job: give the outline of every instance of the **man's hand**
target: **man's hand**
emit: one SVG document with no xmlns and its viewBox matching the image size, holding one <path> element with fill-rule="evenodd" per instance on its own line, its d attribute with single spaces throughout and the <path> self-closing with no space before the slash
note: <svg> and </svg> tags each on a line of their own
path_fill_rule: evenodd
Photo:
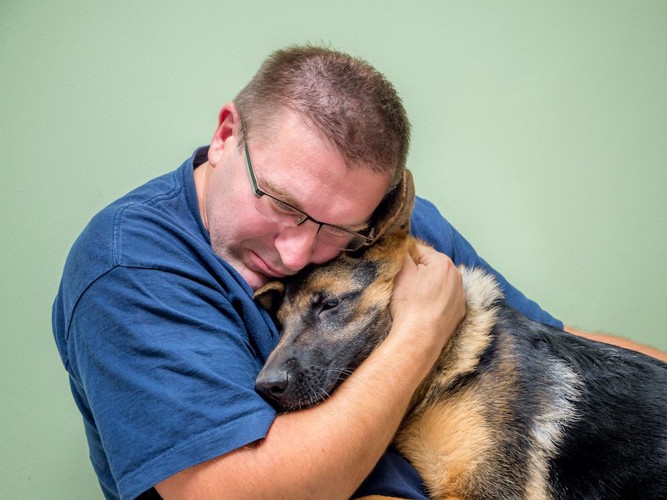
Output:
<svg viewBox="0 0 667 500">
<path fill-rule="evenodd" d="M 414 259 L 407 256 L 399 273 L 396 278 L 394 291 L 390 305 L 390 310 L 393 320 L 392 334 L 403 337 L 401 341 L 412 347 L 419 346 L 434 357 L 430 360 L 434 363 L 442 349 L 464 317 L 466 309 L 461 275 L 449 257 L 425 245 L 418 245 Z"/>
</svg>

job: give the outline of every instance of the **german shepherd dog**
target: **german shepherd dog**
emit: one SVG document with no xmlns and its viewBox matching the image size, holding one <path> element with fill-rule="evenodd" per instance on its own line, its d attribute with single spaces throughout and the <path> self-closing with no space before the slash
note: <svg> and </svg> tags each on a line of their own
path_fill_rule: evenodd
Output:
<svg viewBox="0 0 667 500">
<path fill-rule="evenodd" d="M 479 270 L 461 268 L 467 304 L 467 315 L 443 351 L 434 367 L 415 394 L 408 412 L 395 437 L 395 445 L 420 473 L 432 498 L 499 499 L 667 499 L 667 363 L 620 348 L 589 341 L 528 319 L 506 304 L 495 278 Z M 414 194 L 411 175 L 407 170 L 400 185 L 388 196 L 378 211 L 378 238 L 373 245 L 354 254 L 344 254 L 324 266 L 313 267 L 282 283 L 271 282 L 256 292 L 256 298 L 275 315 L 283 334 L 257 379 L 255 389 L 281 411 L 290 411 L 314 405 L 327 397 L 356 368 L 387 335 L 392 322 L 388 310 L 394 279 L 407 252 L 414 251 L 415 241 L 408 233 Z"/>
</svg>

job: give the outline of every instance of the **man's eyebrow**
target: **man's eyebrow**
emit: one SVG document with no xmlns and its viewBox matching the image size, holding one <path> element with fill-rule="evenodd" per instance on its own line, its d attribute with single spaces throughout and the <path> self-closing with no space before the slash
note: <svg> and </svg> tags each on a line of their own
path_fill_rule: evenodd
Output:
<svg viewBox="0 0 667 500">
<path fill-rule="evenodd" d="M 303 211 L 302 207 L 299 202 L 281 188 L 277 186 L 267 179 L 263 179 L 261 184 L 265 185 L 264 187 L 260 186 L 260 190 L 266 188 L 267 193 L 268 193 L 282 201 L 287 203 L 294 208 Z"/>
<path fill-rule="evenodd" d="M 367 229 L 368 229 L 370 225 L 369 222 L 371 221 L 367 221 L 362 223 L 351 225 L 342 226 L 338 226 L 349 231 L 356 232 L 362 232 Z"/>
</svg>

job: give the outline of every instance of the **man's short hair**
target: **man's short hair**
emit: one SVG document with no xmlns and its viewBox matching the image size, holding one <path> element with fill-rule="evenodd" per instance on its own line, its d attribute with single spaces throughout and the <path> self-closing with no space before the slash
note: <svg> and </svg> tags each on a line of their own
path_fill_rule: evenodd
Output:
<svg viewBox="0 0 667 500">
<path fill-rule="evenodd" d="M 381 173 L 392 173 L 395 183 L 399 180 L 406 163 L 410 137 L 410 124 L 402 103 L 392 84 L 370 64 L 358 58 L 326 48 L 308 45 L 291 47 L 274 52 L 265 60 L 252 80 L 235 98 L 234 102 L 248 130 L 271 123 L 271 119 L 286 109 L 295 112 L 341 153 L 350 167 L 364 164 Z"/>
</svg>

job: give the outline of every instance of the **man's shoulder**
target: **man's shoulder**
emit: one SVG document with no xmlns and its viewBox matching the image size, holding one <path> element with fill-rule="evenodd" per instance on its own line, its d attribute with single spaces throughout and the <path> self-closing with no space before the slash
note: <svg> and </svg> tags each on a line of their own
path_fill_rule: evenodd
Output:
<svg viewBox="0 0 667 500">
<path fill-rule="evenodd" d="M 411 222 L 411 231 L 414 236 L 428 243 L 446 254 L 451 255 L 453 239 L 457 234 L 447 220 L 433 203 L 421 197 L 416 197 Z"/>
<path fill-rule="evenodd" d="M 172 218 L 179 213 L 179 209 L 165 210 L 164 205 L 178 198 L 182 190 L 175 171 L 161 176 L 150 181 L 121 197 L 104 208 L 93 217 L 83 230 L 73 245 L 69 255 L 66 271 L 71 262 L 87 266 L 91 264 L 108 268 L 119 265 L 136 256 L 140 256 L 145 249 L 140 247 L 150 243 L 145 238 L 157 237 L 163 239 L 167 233 L 158 228 L 168 227 L 166 220 Z M 152 251 L 160 250 L 157 245 Z"/>
<path fill-rule="evenodd" d="M 186 195 L 181 168 L 147 182 L 113 202 L 96 214 L 82 231 L 72 246 L 65 263 L 59 295 L 60 300 L 72 307 L 90 285 L 116 268 L 123 266 L 129 268 L 150 268 L 167 270 L 176 265 L 185 265 L 182 256 L 187 252 L 191 252 L 194 244 L 198 244 L 203 250 L 210 248 L 191 205 L 194 194 Z"/>
</svg>

